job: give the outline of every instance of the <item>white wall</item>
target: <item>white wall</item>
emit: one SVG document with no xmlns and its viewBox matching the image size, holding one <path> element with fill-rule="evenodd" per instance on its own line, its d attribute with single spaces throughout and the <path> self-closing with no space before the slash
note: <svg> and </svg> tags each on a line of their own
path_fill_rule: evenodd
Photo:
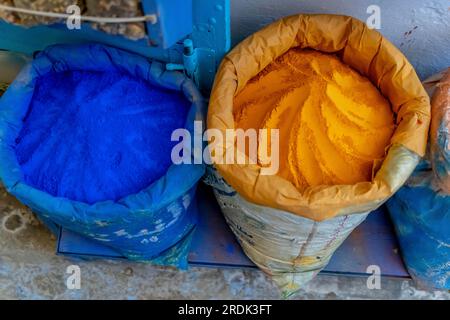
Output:
<svg viewBox="0 0 450 320">
<path fill-rule="evenodd" d="M 364 21 L 370 16 L 366 12 L 368 5 L 377 4 L 381 10 L 381 33 L 398 47 L 415 67 L 418 74 L 423 79 L 438 71 L 450 66 L 450 0 L 305 0 L 231 0 L 231 20 L 232 44 L 234 45 L 263 26 L 281 17 L 297 13 L 329 13 L 350 15 Z"/>
</svg>

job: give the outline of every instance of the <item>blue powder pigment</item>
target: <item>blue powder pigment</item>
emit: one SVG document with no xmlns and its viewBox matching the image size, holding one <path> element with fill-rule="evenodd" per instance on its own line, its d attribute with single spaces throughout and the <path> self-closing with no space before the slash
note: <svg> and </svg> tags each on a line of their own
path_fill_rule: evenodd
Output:
<svg viewBox="0 0 450 320">
<path fill-rule="evenodd" d="M 16 141 L 16 154 L 23 173 L 25 182 L 36 188 L 47 192 L 54 196 L 63 197 L 91 204 L 102 200 L 117 200 L 123 197 L 140 191 L 165 174 L 171 163 L 171 150 L 176 142 L 171 142 L 171 134 L 174 129 L 184 127 L 190 104 L 182 93 L 154 86 L 140 79 L 118 72 L 107 72 L 67 71 L 47 75 L 37 80 L 33 98 L 22 129 Z"/>
</svg>

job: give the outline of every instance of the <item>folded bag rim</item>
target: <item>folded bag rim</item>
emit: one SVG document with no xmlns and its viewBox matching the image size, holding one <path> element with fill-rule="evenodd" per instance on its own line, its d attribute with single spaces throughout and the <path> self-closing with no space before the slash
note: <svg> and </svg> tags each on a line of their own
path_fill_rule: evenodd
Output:
<svg viewBox="0 0 450 320">
<path fill-rule="evenodd" d="M 370 79 L 373 83 L 389 101 L 397 119 L 396 128 L 385 158 L 371 182 L 362 182 L 350 185 L 317 186 L 308 188 L 303 192 L 298 191 L 291 182 L 279 176 L 261 175 L 260 165 L 244 164 L 214 164 L 219 172 L 229 184 L 247 200 L 262 205 L 282 210 L 318 221 L 341 215 L 366 212 L 374 210 L 387 200 L 407 179 L 425 152 L 430 121 L 430 105 L 429 98 L 413 68 L 401 52 L 378 32 L 367 27 L 363 22 L 348 16 L 324 14 L 300 14 L 283 18 L 271 24 L 242 41 L 224 58 L 217 73 L 211 95 L 208 112 L 208 129 L 217 129 L 225 135 L 225 129 L 234 129 L 233 98 L 245 85 L 248 81 L 262 70 L 271 62 L 291 48 L 308 48 L 327 53 L 336 53 L 342 61 Z M 215 150 L 222 150 L 223 155 L 230 146 L 225 143 L 218 142 Z"/>
</svg>

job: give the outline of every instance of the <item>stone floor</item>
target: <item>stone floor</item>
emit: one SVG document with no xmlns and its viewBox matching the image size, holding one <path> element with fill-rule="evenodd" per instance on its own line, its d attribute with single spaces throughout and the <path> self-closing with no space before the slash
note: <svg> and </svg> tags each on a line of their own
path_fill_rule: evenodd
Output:
<svg viewBox="0 0 450 320">
<path fill-rule="evenodd" d="M 168 268 L 160 268 L 144 264 L 113 261 L 87 261 L 75 260 L 55 255 L 55 238 L 34 216 L 30 211 L 20 205 L 2 190 L 0 192 L 0 299 L 280 299 L 280 293 L 267 276 L 260 271 L 251 270 L 202 268 L 191 267 L 188 271 L 179 271 Z M 442 291 L 423 291 L 415 288 L 410 281 L 393 279 L 381 279 L 381 289 L 369 290 L 366 285 L 367 278 L 357 277 L 320 275 L 292 298 L 297 299 L 450 299 L 450 293 Z M 69 276 L 66 268 L 71 265 L 79 265 L 81 275 L 81 289 L 68 289 L 66 283 Z"/>
</svg>

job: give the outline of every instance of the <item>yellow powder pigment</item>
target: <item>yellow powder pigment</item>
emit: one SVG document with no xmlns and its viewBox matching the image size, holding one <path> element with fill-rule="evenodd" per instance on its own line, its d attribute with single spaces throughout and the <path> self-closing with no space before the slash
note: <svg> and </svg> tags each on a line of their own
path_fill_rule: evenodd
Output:
<svg viewBox="0 0 450 320">
<path fill-rule="evenodd" d="M 236 127 L 244 129 L 279 129 L 279 175 L 289 180 L 301 191 L 310 186 L 325 185 L 348 184 L 371 180 L 374 161 L 383 158 L 395 127 L 393 114 L 389 103 L 369 80 L 339 60 L 336 56 L 309 50 L 291 49 L 268 66 L 250 81 L 234 99 L 234 115 Z"/>
</svg>

